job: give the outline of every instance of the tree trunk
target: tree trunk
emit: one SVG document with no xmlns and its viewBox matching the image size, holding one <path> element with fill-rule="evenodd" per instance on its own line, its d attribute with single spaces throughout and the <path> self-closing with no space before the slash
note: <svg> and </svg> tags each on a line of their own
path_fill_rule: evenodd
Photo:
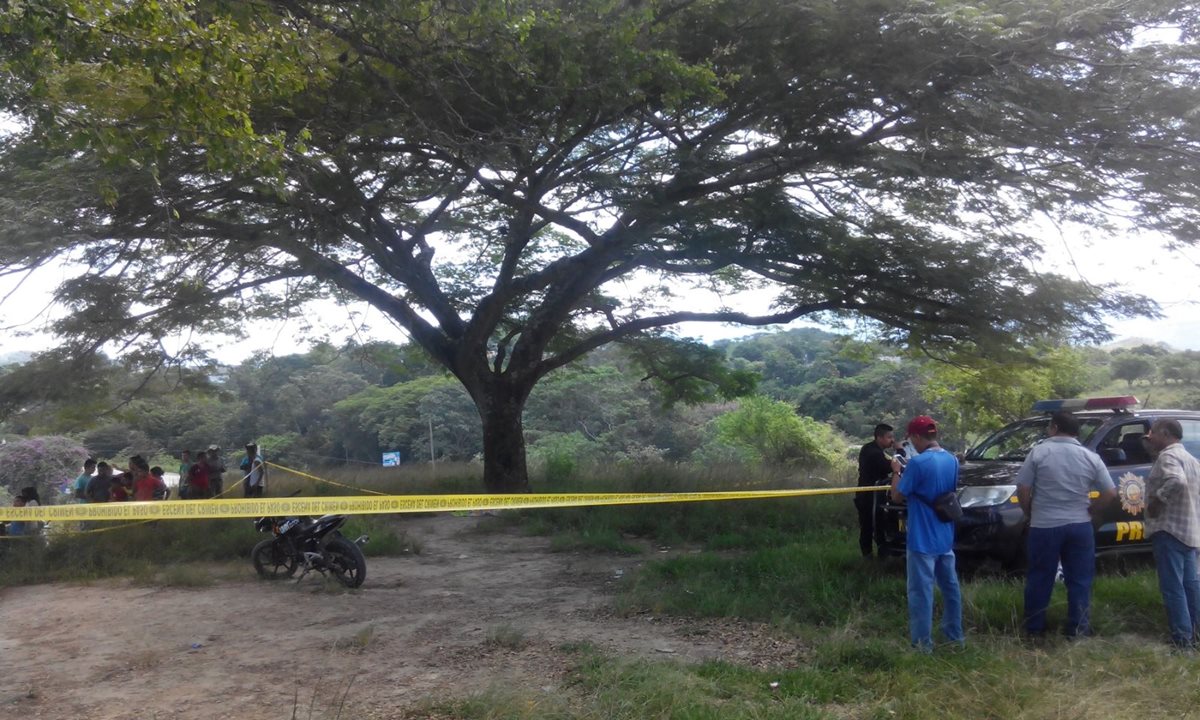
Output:
<svg viewBox="0 0 1200 720">
<path fill-rule="evenodd" d="M 482 421 L 483 430 L 484 484 L 488 493 L 521 493 L 530 491 L 527 471 L 525 442 L 523 434 L 523 411 L 528 392 L 515 391 L 511 388 L 493 387 L 476 401 Z"/>
</svg>

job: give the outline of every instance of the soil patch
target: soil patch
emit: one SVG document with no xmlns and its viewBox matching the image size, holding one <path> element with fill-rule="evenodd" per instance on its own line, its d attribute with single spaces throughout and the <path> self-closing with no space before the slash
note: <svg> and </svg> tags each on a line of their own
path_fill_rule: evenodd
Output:
<svg viewBox="0 0 1200 720">
<path fill-rule="evenodd" d="M 721 659 L 759 667 L 794 663 L 799 648 L 760 625 L 733 622 L 616 615 L 609 608 L 615 586 L 648 558 L 550 552 L 548 540 L 523 536 L 516 530 L 476 533 L 481 518 L 443 515 L 396 521 L 423 546 L 420 556 L 369 559 L 365 587 L 348 593 L 310 577 L 298 582 L 259 582 L 249 564 L 213 568 L 219 581 L 206 588 L 146 588 L 121 579 L 82 585 L 43 585 L 0 590 L 0 718 L 145 718 L 180 720 L 293 717 L 333 718 L 391 718 L 397 718 L 422 700 L 463 696 L 498 685 L 554 692 L 575 657 L 569 649 L 586 644 L 615 655 L 689 661 Z"/>
</svg>

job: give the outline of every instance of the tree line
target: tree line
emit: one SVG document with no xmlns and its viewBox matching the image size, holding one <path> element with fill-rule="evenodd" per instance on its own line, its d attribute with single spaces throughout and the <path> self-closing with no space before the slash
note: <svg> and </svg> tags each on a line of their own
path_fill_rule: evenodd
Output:
<svg viewBox="0 0 1200 720">
<path fill-rule="evenodd" d="M 1200 365 L 1200 353 L 1147 344 L 1127 349 L 1062 346 L 1041 348 L 1030 363 L 993 363 L 965 353 L 936 360 L 903 352 L 881 342 L 868 342 L 815 329 L 798 329 L 714 343 L 711 361 L 750 380 L 746 395 L 736 399 L 680 398 L 649 381 L 624 348 L 605 348 L 548 376 L 531 394 L 524 417 L 526 439 L 535 462 L 608 463 L 621 461 L 687 463 L 795 464 L 845 467 L 856 444 L 869 435 L 873 425 L 929 412 L 943 421 L 947 442 L 963 448 L 997 426 L 1027 414 L 1034 399 L 1134 390 L 1153 406 L 1200 407 L 1200 376 L 1179 377 L 1174 368 Z M 16 450 L 22 437 L 68 435 L 97 457 L 116 458 L 137 453 L 154 459 L 213 443 L 232 449 L 256 440 L 271 460 L 308 467 L 348 464 L 379 465 L 383 451 L 400 451 L 402 462 L 475 461 L 484 451 L 478 414 L 464 387 L 416 347 L 383 343 L 334 345 L 322 343 L 303 353 L 280 356 L 256 355 L 234 366 L 158 372 L 135 363 L 100 356 L 88 366 L 69 369 L 52 352 L 0 368 L 0 407 L 6 418 L 0 428 Z M 1130 379 L 1125 371 L 1129 358 L 1148 359 L 1158 370 Z"/>
</svg>

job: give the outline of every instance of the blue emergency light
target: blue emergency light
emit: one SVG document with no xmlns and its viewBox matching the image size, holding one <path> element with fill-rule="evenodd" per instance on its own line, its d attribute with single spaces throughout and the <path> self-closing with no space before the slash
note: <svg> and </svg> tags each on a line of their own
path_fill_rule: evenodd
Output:
<svg viewBox="0 0 1200 720">
<path fill-rule="evenodd" d="M 1115 396 L 1113 397 L 1062 399 L 1054 399 L 1038 401 L 1034 403 L 1032 410 L 1036 413 L 1051 413 L 1062 410 L 1067 411 L 1090 410 L 1122 410 L 1137 405 L 1139 402 L 1135 396 Z"/>
</svg>

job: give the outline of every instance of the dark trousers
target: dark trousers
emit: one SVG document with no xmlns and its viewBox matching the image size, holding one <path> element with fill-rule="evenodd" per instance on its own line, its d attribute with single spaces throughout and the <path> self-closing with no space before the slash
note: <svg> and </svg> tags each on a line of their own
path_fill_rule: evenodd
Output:
<svg viewBox="0 0 1200 720">
<path fill-rule="evenodd" d="M 247 498 L 259 498 L 263 497 L 263 488 L 262 484 L 254 485 L 244 484 L 244 496 Z"/>
<path fill-rule="evenodd" d="M 868 557 L 872 555 L 873 543 L 879 543 L 878 535 L 875 525 L 875 513 L 877 492 L 861 492 L 854 495 L 854 503 L 857 510 L 860 531 L 859 536 L 860 549 L 863 556 Z"/>
<path fill-rule="evenodd" d="M 1090 634 L 1090 598 L 1095 569 L 1095 539 L 1092 525 L 1089 521 L 1048 528 L 1030 528 L 1027 540 L 1028 562 L 1024 600 L 1025 631 L 1033 635 L 1043 634 L 1046 628 L 1046 612 L 1050 602 L 1058 566 L 1061 562 L 1067 593 L 1067 621 L 1063 634 L 1073 636 Z"/>
</svg>

